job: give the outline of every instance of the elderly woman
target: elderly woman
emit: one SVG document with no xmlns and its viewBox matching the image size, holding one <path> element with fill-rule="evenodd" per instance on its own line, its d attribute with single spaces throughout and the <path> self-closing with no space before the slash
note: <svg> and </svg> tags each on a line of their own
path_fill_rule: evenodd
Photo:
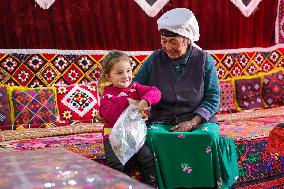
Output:
<svg viewBox="0 0 284 189">
<path fill-rule="evenodd" d="M 144 63 L 133 80 L 142 84 L 155 86 L 161 91 L 162 95 L 161 101 L 157 105 L 151 109 L 151 114 L 149 117 L 149 126 L 147 142 L 154 152 L 159 184 L 159 188 L 200 187 L 225 188 L 230 187 L 238 177 L 237 160 L 234 143 L 232 139 L 220 137 L 220 128 L 214 115 L 218 109 L 219 99 L 219 87 L 217 74 L 213 58 L 207 53 L 202 50 L 193 42 L 199 40 L 199 30 L 198 23 L 194 15 L 190 10 L 183 8 L 177 8 L 167 12 L 160 17 L 157 22 L 161 37 L 161 42 L 162 48 L 150 55 Z"/>
</svg>

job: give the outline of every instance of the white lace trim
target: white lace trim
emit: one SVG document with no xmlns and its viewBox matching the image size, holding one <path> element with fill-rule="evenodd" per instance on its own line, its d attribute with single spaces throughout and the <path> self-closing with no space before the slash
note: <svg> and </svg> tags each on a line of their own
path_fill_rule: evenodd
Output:
<svg viewBox="0 0 284 189">
<path fill-rule="evenodd" d="M 245 5 L 244 4 L 242 0 L 229 0 L 237 7 L 238 7 L 244 16 L 249 17 L 255 10 L 261 1 L 262 0 L 251 0 L 250 2 L 247 6 Z"/>
<path fill-rule="evenodd" d="M 43 9 L 49 9 L 51 6 L 55 1 L 56 0 L 35 0 L 36 3 Z"/>
<path fill-rule="evenodd" d="M 106 50 L 66 50 L 46 49 L 0 49 L 0 53 L 3 54 L 14 54 L 12 53 L 21 54 L 51 54 L 70 55 L 104 55 L 108 53 L 110 51 Z M 253 52 L 269 52 L 275 50 L 279 48 L 284 48 L 284 44 L 276 44 L 276 45 L 265 48 L 260 47 L 246 48 L 231 49 L 217 50 L 204 50 L 207 52 L 211 54 L 225 54 L 232 53 Z M 147 56 L 151 54 L 153 51 L 124 51 L 127 55 L 132 56 L 138 56 L 143 55 Z"/>
<path fill-rule="evenodd" d="M 135 0 L 135 1 L 144 11 L 147 15 L 151 17 L 155 17 L 159 12 L 169 1 L 170 0 L 157 0 L 152 6 L 147 3 L 146 0 Z"/>
</svg>

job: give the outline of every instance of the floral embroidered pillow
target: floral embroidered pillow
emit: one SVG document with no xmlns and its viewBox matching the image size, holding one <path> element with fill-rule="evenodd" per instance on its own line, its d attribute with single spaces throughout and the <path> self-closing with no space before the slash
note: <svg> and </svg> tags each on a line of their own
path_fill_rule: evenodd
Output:
<svg viewBox="0 0 284 189">
<path fill-rule="evenodd" d="M 99 105 L 98 92 L 97 83 L 90 83 L 88 84 L 78 84 L 62 86 L 55 86 L 57 89 L 57 98 L 59 113 L 60 122 L 64 124 L 68 124 L 74 121 L 83 121 L 89 120 L 90 122 L 95 119 L 95 118 L 98 113 Z"/>
<path fill-rule="evenodd" d="M 3 86 L 1 86 L 0 89 L 0 129 L 4 129 L 5 126 L 8 126 L 12 124 L 11 120 L 10 111 L 10 110 L 7 91 L 7 87 Z"/>
<path fill-rule="evenodd" d="M 236 100 L 238 104 L 239 108 L 247 110 L 260 108 L 265 106 L 264 105 L 264 104 L 261 97 L 261 79 L 258 77 L 259 78 L 240 79 L 239 79 L 235 81 L 236 95 Z"/>
<path fill-rule="evenodd" d="M 53 123 L 56 121 L 57 117 L 56 94 L 55 88 L 51 87 L 30 88 L 20 87 L 8 87 L 9 98 L 11 105 L 12 121 L 14 125 L 42 125 L 39 123 Z"/>
<path fill-rule="evenodd" d="M 264 76 L 262 79 L 262 89 L 261 94 L 264 101 L 269 107 L 272 107 L 284 105 L 284 75 L 282 71 L 277 71 L 279 72 L 272 73 L 265 75 Z"/>
<path fill-rule="evenodd" d="M 219 111 L 222 112 L 234 112 L 238 109 L 237 108 L 234 103 L 234 89 L 233 82 L 230 80 L 226 81 L 221 81 L 219 82 L 220 90 L 220 98 Z"/>
</svg>

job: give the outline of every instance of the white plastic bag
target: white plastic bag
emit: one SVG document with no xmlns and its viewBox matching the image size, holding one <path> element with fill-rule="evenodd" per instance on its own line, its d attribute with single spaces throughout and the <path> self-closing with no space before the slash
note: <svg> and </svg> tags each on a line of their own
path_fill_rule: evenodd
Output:
<svg viewBox="0 0 284 189">
<path fill-rule="evenodd" d="M 146 124 L 138 110 L 137 106 L 130 104 L 123 112 L 118 119 L 114 125 L 112 129 L 109 137 L 110 143 L 114 152 L 122 164 L 125 165 L 126 163 L 134 154 L 138 152 L 145 142 L 147 129 Z"/>
</svg>

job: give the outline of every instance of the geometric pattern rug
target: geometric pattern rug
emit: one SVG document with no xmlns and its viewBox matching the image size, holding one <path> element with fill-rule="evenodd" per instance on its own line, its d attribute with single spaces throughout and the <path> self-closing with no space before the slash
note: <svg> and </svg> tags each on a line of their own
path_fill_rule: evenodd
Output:
<svg viewBox="0 0 284 189">
<path fill-rule="evenodd" d="M 280 116 L 278 116 L 262 118 L 258 118 L 241 120 L 233 120 L 221 122 L 219 122 L 221 135 L 225 136 L 229 138 L 232 138 L 237 141 L 238 140 L 250 139 L 268 137 L 268 136 L 270 132 L 275 126 L 281 122 L 284 122 L 284 115 Z"/>
<path fill-rule="evenodd" d="M 56 147 L 63 147 L 69 145 L 89 144 L 92 143 L 101 143 L 102 141 L 102 136 L 101 132 L 89 132 L 91 133 L 86 133 L 74 134 L 58 136 L 48 137 L 43 138 L 27 139 L 2 142 L 0 142 L 0 147 L 2 150 L 0 151 L 22 151 L 29 150 L 42 149 Z"/>
<path fill-rule="evenodd" d="M 280 116 L 250 119 L 236 120 L 232 120 L 220 122 L 220 131 L 221 135 L 231 138 L 235 139 L 236 148 L 238 159 L 239 175 L 239 179 L 235 182 L 234 188 L 243 188 L 250 187 L 258 182 L 264 182 L 255 185 L 254 189 L 263 185 L 272 186 L 277 186 L 273 178 L 282 175 L 284 178 L 284 157 L 282 157 L 277 154 L 273 154 L 266 151 L 266 146 L 268 141 L 268 137 L 271 130 L 279 123 L 284 121 L 284 115 Z"/>
<path fill-rule="evenodd" d="M 101 72 L 101 61 L 105 54 L 99 55 L 82 54 L 80 55 L 40 54 L 21 54 L 14 53 L 10 54 L 0 54 L 0 84 L 32 87 L 45 86 L 51 86 L 54 84 L 65 84 L 84 83 L 92 81 L 96 81 L 99 79 Z M 284 49 L 280 48 L 276 48 L 268 52 L 247 52 L 219 54 L 212 54 L 215 61 L 219 79 L 225 79 L 240 76 L 248 76 L 253 75 L 259 72 L 267 72 L 277 67 L 284 67 Z M 132 63 L 134 75 L 136 74 L 142 63 L 150 54 L 146 54 L 132 55 L 130 56 Z"/>
<path fill-rule="evenodd" d="M 283 189 L 284 187 L 284 174 L 283 177 L 274 179 L 273 180 L 269 180 L 267 181 L 254 184 L 252 184 L 248 186 L 233 187 L 231 188 L 242 189 Z"/>
</svg>

